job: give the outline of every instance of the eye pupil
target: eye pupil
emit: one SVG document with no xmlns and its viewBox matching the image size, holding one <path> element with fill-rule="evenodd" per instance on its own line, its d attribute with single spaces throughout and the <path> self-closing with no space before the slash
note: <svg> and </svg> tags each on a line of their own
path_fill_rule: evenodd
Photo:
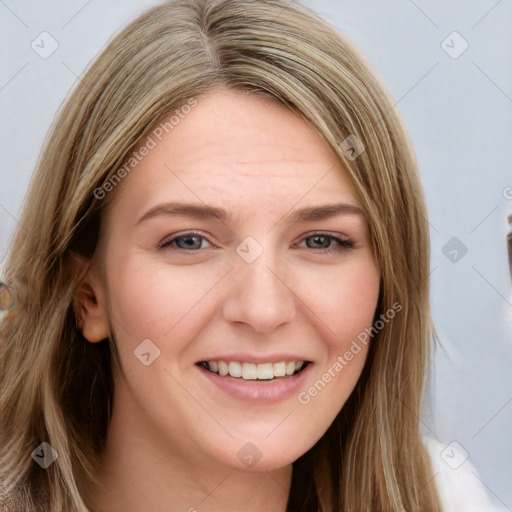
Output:
<svg viewBox="0 0 512 512">
<path fill-rule="evenodd" d="M 331 241 L 330 237 L 322 235 L 318 235 L 309 238 L 307 243 L 309 248 L 328 248 L 330 245 L 330 241 Z M 309 243 L 309 240 L 311 240 L 312 244 Z"/>
<path fill-rule="evenodd" d="M 201 237 L 197 236 L 183 236 L 185 237 L 181 237 L 176 240 L 177 245 L 181 248 L 188 249 L 194 248 L 195 249 L 200 248 L 201 244 Z"/>
</svg>

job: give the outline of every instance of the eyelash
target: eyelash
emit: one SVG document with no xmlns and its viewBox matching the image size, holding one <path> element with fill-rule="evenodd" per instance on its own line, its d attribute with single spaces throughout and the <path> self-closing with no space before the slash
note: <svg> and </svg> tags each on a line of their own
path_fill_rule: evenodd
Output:
<svg viewBox="0 0 512 512">
<path fill-rule="evenodd" d="M 310 248 L 316 253 L 323 254 L 333 254 L 348 249 L 353 249 L 355 244 L 348 239 L 326 233 L 316 232 L 303 238 L 302 241 L 317 237 L 325 237 L 337 243 L 339 247 L 333 250 L 333 246 L 323 249 Z M 203 240 L 207 240 L 206 237 L 199 233 L 191 231 L 174 235 L 165 239 L 158 244 L 158 249 L 165 249 L 170 248 L 173 243 L 180 239 L 195 237 L 199 237 Z M 176 246 L 174 249 L 184 253 L 193 253 L 198 251 L 201 249 L 184 249 Z"/>
<path fill-rule="evenodd" d="M 166 238 L 158 244 L 159 249 L 164 249 L 170 247 L 172 243 L 180 239 L 184 238 L 199 237 L 202 239 L 206 240 L 206 237 L 197 232 L 186 232 L 184 233 L 180 233 L 176 235 L 172 235 L 171 237 Z M 176 247 L 175 249 L 179 251 L 186 252 L 195 252 L 199 249 L 192 250 Z"/>
<path fill-rule="evenodd" d="M 333 254 L 341 252 L 342 250 L 353 249 L 355 244 L 347 238 L 343 238 L 329 233 L 317 232 L 319 233 L 314 233 L 305 237 L 300 241 L 304 241 L 316 237 L 323 237 L 329 239 L 337 244 L 337 247 L 330 246 L 324 249 L 317 249 L 311 248 L 315 253 L 326 254 Z"/>
</svg>

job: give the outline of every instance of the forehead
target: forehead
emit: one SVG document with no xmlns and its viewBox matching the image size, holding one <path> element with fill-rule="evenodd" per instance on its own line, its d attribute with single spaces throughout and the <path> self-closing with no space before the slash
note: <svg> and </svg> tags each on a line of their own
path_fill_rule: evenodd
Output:
<svg viewBox="0 0 512 512">
<path fill-rule="evenodd" d="M 122 206 L 130 205 L 130 211 L 138 211 L 143 207 L 178 198 L 199 201 L 228 208 L 278 213 L 283 208 L 289 209 L 294 203 L 329 202 L 341 201 L 357 204 L 353 190 L 335 154 L 314 128 L 297 114 L 270 100 L 230 90 L 221 89 L 197 99 L 197 105 L 186 114 L 166 133 L 150 134 L 152 147 L 124 180 L 114 201 Z M 136 151 L 143 147 L 147 139 L 143 139 Z"/>
</svg>

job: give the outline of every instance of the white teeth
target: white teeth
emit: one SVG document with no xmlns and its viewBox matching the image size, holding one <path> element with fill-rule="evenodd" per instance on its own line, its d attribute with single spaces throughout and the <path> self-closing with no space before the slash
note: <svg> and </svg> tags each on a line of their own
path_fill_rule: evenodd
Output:
<svg viewBox="0 0 512 512">
<path fill-rule="evenodd" d="M 305 363 L 304 361 L 286 361 L 274 363 L 242 363 L 235 361 L 228 362 L 222 361 L 208 361 L 207 364 L 209 370 L 222 376 L 230 375 L 231 377 L 240 378 L 247 380 L 271 380 L 277 377 L 281 377 L 290 376 L 302 369 Z"/>
<path fill-rule="evenodd" d="M 218 364 L 218 371 L 219 375 L 224 376 L 226 376 L 229 372 L 227 363 L 226 363 L 223 361 L 219 361 Z"/>
<path fill-rule="evenodd" d="M 265 363 L 261 364 L 257 364 L 257 378 L 261 380 L 267 379 L 271 379 L 274 377 L 273 368 L 273 364 L 271 363 Z"/>
<path fill-rule="evenodd" d="M 242 378 L 245 379 L 249 380 L 253 380 L 258 378 L 258 372 L 257 365 L 255 364 L 250 363 L 246 363 L 242 365 Z"/>
<path fill-rule="evenodd" d="M 284 377 L 286 374 L 286 362 L 279 362 L 273 364 L 273 368 L 274 376 L 277 377 Z"/>
<path fill-rule="evenodd" d="M 229 374 L 233 377 L 241 377 L 242 375 L 242 365 L 238 362 L 230 362 L 228 366 L 229 370 Z"/>
</svg>

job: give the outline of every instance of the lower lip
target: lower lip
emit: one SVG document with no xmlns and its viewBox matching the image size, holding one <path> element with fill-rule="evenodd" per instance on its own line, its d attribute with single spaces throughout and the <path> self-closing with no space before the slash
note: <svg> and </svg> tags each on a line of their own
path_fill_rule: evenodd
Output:
<svg viewBox="0 0 512 512">
<path fill-rule="evenodd" d="M 202 367 L 198 367 L 198 369 L 204 377 L 219 388 L 224 392 L 236 398 L 257 403 L 263 403 L 268 404 L 285 400 L 299 393 L 312 370 L 313 364 L 310 362 L 302 371 L 292 376 L 278 378 L 273 380 L 249 381 L 229 376 L 221 376 Z"/>
</svg>

